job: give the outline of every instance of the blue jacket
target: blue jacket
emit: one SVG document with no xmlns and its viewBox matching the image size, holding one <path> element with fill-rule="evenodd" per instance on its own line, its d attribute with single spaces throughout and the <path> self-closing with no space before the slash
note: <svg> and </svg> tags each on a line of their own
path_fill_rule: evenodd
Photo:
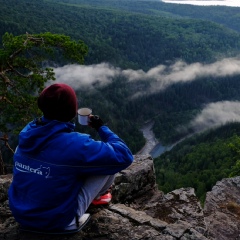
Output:
<svg viewBox="0 0 240 240">
<path fill-rule="evenodd" d="M 102 141 L 95 141 L 87 134 L 82 134 L 74 131 L 75 124 L 68 122 L 61 122 L 42 118 L 42 123 L 40 126 L 37 120 L 30 122 L 21 132 L 19 136 L 19 144 L 14 155 L 14 164 L 13 181 L 9 189 L 9 203 L 12 213 L 15 218 L 21 225 L 39 229 L 46 229 L 50 230 L 59 229 L 63 229 L 75 216 L 77 209 L 77 196 L 82 185 L 82 182 L 85 176 L 94 175 L 112 175 L 128 167 L 132 163 L 133 159 L 132 153 L 123 141 L 106 126 L 102 126 L 98 131 Z"/>
</svg>

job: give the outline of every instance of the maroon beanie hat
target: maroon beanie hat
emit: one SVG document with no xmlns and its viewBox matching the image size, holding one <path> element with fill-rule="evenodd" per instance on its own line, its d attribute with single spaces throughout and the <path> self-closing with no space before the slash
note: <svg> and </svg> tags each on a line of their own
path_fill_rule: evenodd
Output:
<svg viewBox="0 0 240 240">
<path fill-rule="evenodd" d="M 60 121 L 67 122 L 71 120 L 76 116 L 77 110 L 77 99 L 75 91 L 69 86 L 65 84 L 53 84 L 42 91 L 38 98 L 38 105 L 39 109 L 43 112 L 44 117 L 48 118 L 46 119 L 56 120 Z"/>
</svg>

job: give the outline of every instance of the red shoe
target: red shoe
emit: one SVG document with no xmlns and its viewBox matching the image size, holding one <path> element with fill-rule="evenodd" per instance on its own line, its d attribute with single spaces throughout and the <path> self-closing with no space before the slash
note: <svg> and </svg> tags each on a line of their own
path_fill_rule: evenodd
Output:
<svg viewBox="0 0 240 240">
<path fill-rule="evenodd" d="M 95 205 L 102 205 L 107 204 L 111 201 L 112 197 L 111 193 L 109 192 L 96 198 L 92 201 L 92 204 Z"/>
</svg>

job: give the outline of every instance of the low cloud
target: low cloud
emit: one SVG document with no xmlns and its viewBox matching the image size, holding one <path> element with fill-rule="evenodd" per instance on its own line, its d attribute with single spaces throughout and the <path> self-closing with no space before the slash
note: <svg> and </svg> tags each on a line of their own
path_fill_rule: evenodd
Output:
<svg viewBox="0 0 240 240">
<path fill-rule="evenodd" d="M 200 77 L 209 77 L 207 76 L 222 77 L 240 74 L 240 59 L 236 58 L 228 58 L 209 64 L 196 63 L 188 64 L 182 61 L 179 61 L 171 65 L 159 65 L 146 72 L 142 70 L 136 70 L 130 69 L 124 70 L 114 67 L 108 63 L 104 63 L 93 65 L 67 65 L 63 67 L 54 68 L 56 76 L 56 82 L 61 82 L 69 84 L 76 89 L 84 87 L 93 87 L 96 82 L 100 85 L 105 85 L 111 83 L 112 79 L 118 76 L 122 76 L 126 78 L 130 81 L 151 80 L 151 86 L 148 91 L 150 93 L 156 92 L 164 89 L 173 84 L 180 82 L 188 82 L 193 81 Z M 138 92 L 138 95 L 145 92 Z"/>
<path fill-rule="evenodd" d="M 104 63 L 93 65 L 67 65 L 63 67 L 54 68 L 56 78 L 56 82 L 66 83 L 73 87 L 76 90 L 80 88 L 93 88 L 96 83 L 103 86 L 111 83 L 113 78 L 120 76 L 126 77 L 130 81 L 139 81 L 151 79 L 151 87 L 147 91 L 150 93 L 156 92 L 164 89 L 173 84 L 180 82 L 188 82 L 193 81 L 201 77 L 222 77 L 240 74 L 240 58 L 228 58 L 209 64 L 196 63 L 188 64 L 182 61 L 179 61 L 171 65 L 159 65 L 146 72 L 142 70 L 134 70 L 130 69 L 124 70 L 114 67 L 108 63 Z M 195 119 L 191 121 L 187 128 L 181 126 L 181 131 L 190 127 L 192 129 L 196 132 L 204 131 L 211 128 L 226 124 L 227 122 L 240 121 L 240 101 L 220 101 L 222 102 L 211 103 L 207 105 Z M 136 96 L 147 93 L 145 88 L 142 92 L 136 92 Z"/>
<path fill-rule="evenodd" d="M 139 71 L 138 72 L 131 70 L 127 70 L 123 71 L 124 75 L 128 76 L 130 80 L 137 80 L 143 78 L 151 78 L 167 83 L 165 84 L 170 84 L 178 82 L 185 82 L 194 80 L 199 77 L 212 76 L 220 77 L 223 76 L 238 74 L 240 73 L 240 59 L 232 58 L 227 58 L 229 59 L 224 59 L 220 61 L 215 62 L 211 64 L 207 64 L 197 63 L 188 64 L 182 61 L 179 61 L 169 66 L 161 65 L 151 69 L 147 72 Z"/>
<path fill-rule="evenodd" d="M 229 122 L 240 122 L 240 102 L 238 101 L 220 101 L 222 102 L 211 103 L 207 105 L 206 106 L 201 112 L 199 115 L 197 115 L 195 119 L 191 121 L 190 126 L 195 132 L 201 132 L 211 128 L 217 127 L 225 124 Z"/>
<path fill-rule="evenodd" d="M 188 64 L 182 61 L 179 61 L 169 66 L 165 65 L 160 65 L 149 70 L 149 71 L 145 72 L 141 70 L 136 71 L 132 70 L 126 70 L 122 71 L 123 75 L 127 77 L 131 81 L 146 79 L 153 79 L 152 85 L 150 91 L 151 92 L 155 92 L 160 90 L 164 90 L 167 87 L 175 83 L 184 82 L 188 82 L 193 81 L 201 77 L 222 77 L 235 75 L 240 73 L 240 59 L 234 58 L 228 58 L 220 61 L 215 62 L 211 64 L 207 64 L 197 63 Z"/>
<path fill-rule="evenodd" d="M 97 83 L 101 85 L 105 85 L 111 83 L 112 79 L 117 76 L 121 74 L 121 70 L 118 68 L 116 68 L 107 63 L 100 63 L 102 64 L 92 65 L 66 65 L 62 67 L 54 68 L 55 75 L 56 79 L 55 83 L 56 82 L 66 83 L 73 87 L 76 90 L 83 87 L 91 87 L 95 84 Z"/>
</svg>

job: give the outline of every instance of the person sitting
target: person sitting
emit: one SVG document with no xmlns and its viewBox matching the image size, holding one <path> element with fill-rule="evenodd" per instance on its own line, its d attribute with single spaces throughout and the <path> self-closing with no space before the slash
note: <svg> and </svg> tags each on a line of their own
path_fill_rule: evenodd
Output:
<svg viewBox="0 0 240 240">
<path fill-rule="evenodd" d="M 112 197 L 110 192 L 108 191 L 114 181 L 115 174 L 131 165 L 133 161 L 133 155 L 123 140 L 108 127 L 104 125 L 102 119 L 93 115 L 90 116 L 89 126 L 97 131 L 101 140 L 94 140 L 89 134 L 85 134 L 74 131 L 75 125 L 72 121 L 76 115 L 78 107 L 76 93 L 69 85 L 61 83 L 56 83 L 47 87 L 40 93 L 37 103 L 39 108 L 43 114 L 40 118 L 36 118 L 25 126 L 19 135 L 19 142 L 14 155 L 13 180 L 8 191 L 9 199 L 9 205 L 14 217 L 23 229 L 46 232 L 76 231 L 88 221 L 90 216 L 86 211 L 91 204 L 106 204 L 110 202 Z"/>
</svg>

